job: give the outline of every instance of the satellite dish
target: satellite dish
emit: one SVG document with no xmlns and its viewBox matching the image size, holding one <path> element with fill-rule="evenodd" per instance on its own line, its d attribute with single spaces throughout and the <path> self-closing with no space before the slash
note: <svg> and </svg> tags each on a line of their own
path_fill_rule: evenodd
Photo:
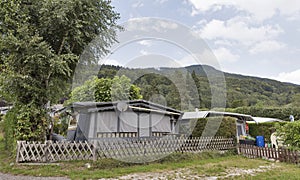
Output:
<svg viewBox="0 0 300 180">
<path fill-rule="evenodd" d="M 117 105 L 117 109 L 121 112 L 122 112 L 126 111 L 128 107 L 127 103 L 123 102 L 119 102 Z"/>
</svg>

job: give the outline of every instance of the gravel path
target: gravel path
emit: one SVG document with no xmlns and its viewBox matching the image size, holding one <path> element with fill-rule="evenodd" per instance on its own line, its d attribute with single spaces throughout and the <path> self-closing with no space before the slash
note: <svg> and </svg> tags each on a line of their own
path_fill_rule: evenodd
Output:
<svg viewBox="0 0 300 180">
<path fill-rule="evenodd" d="M 0 173 L 0 180 L 68 180 L 68 178 L 62 177 L 40 177 L 24 176 L 19 176 L 19 175 L 17 176 L 9 174 L 6 174 Z"/>
</svg>

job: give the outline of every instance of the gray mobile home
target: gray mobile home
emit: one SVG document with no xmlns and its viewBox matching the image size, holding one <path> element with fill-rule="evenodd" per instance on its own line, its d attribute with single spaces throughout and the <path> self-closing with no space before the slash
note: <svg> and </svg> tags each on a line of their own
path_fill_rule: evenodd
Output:
<svg viewBox="0 0 300 180">
<path fill-rule="evenodd" d="M 75 133 L 73 135 L 69 130 L 68 139 L 71 140 L 91 140 L 99 138 L 130 138 L 151 137 L 155 137 L 170 134 L 178 134 L 178 128 L 177 123 L 181 120 L 182 112 L 171 108 L 143 100 L 133 100 L 129 101 L 107 102 L 82 102 L 74 103 L 71 108 L 76 115 L 77 125 L 75 129 Z"/>
</svg>

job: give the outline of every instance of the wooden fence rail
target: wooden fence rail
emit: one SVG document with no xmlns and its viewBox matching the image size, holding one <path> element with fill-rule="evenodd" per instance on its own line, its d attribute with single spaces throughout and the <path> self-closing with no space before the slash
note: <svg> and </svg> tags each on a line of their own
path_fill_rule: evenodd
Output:
<svg viewBox="0 0 300 180">
<path fill-rule="evenodd" d="M 239 154 L 249 158 L 264 158 L 278 160 L 281 162 L 295 163 L 297 164 L 300 162 L 299 157 L 300 155 L 298 151 L 288 150 L 290 149 L 279 148 L 259 147 L 251 145 L 241 144 L 239 145 L 238 146 L 238 152 Z"/>
<path fill-rule="evenodd" d="M 182 152 L 180 153 L 189 152 L 197 152 L 213 150 L 226 150 L 236 148 L 235 142 L 235 138 L 211 137 L 202 137 L 194 138 L 186 139 L 188 138 L 170 137 L 171 138 L 164 137 L 166 138 L 154 139 L 150 139 L 136 140 L 132 139 L 126 140 L 121 141 L 117 139 L 113 140 L 111 139 L 108 141 L 103 140 L 94 142 L 98 148 L 98 155 L 102 158 L 116 158 L 137 157 L 141 157 L 149 159 L 154 157 L 172 153 L 173 152 Z"/>
<path fill-rule="evenodd" d="M 32 142 L 18 141 L 17 146 L 17 162 L 52 162 L 66 160 L 82 160 L 89 159 L 96 160 L 99 158 L 125 158 L 132 159 L 132 157 L 137 158 L 155 158 L 175 152 L 197 152 L 213 150 L 226 150 L 236 148 L 235 138 L 213 137 L 205 137 L 189 138 L 189 139 L 182 137 L 166 137 L 161 138 L 149 139 L 137 139 L 139 138 L 125 139 L 118 138 L 112 139 L 95 139 L 89 142 L 57 142 L 47 141 L 43 143 L 39 142 Z"/>
<path fill-rule="evenodd" d="M 51 162 L 67 160 L 81 160 L 94 159 L 95 149 L 94 145 L 87 142 L 57 142 L 47 141 L 43 143 L 41 142 L 29 141 L 31 142 L 25 141 L 17 141 L 17 153 L 16 162 Z"/>
</svg>

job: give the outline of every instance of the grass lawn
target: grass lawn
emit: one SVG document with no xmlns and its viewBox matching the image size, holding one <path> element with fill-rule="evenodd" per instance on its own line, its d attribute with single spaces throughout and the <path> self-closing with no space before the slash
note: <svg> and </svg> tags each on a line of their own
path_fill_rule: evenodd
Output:
<svg viewBox="0 0 300 180">
<path fill-rule="evenodd" d="M 43 176 L 55 176 L 68 177 L 72 179 L 85 179 L 116 178 L 122 176 L 128 176 L 128 179 L 135 177 L 150 179 L 156 177 L 161 177 L 164 179 L 173 179 L 180 178 L 189 179 L 198 177 L 216 177 L 228 179 L 299 179 L 300 175 L 300 169 L 297 165 L 281 163 L 276 163 L 264 160 L 254 159 L 250 159 L 230 154 L 221 155 L 216 153 L 186 154 L 174 154 L 156 162 L 145 164 L 132 164 L 121 162 L 111 159 L 103 159 L 95 162 L 91 161 L 81 161 L 59 162 L 59 165 L 33 165 L 29 166 L 14 163 L 15 159 L 8 156 L 4 149 L 3 137 L 0 137 L 0 172 L 20 175 Z M 86 162 L 92 164 L 90 169 L 85 167 Z M 228 176 L 231 174 L 236 174 L 239 173 L 241 174 L 234 176 Z M 259 169 L 265 169 L 262 171 Z"/>
</svg>

